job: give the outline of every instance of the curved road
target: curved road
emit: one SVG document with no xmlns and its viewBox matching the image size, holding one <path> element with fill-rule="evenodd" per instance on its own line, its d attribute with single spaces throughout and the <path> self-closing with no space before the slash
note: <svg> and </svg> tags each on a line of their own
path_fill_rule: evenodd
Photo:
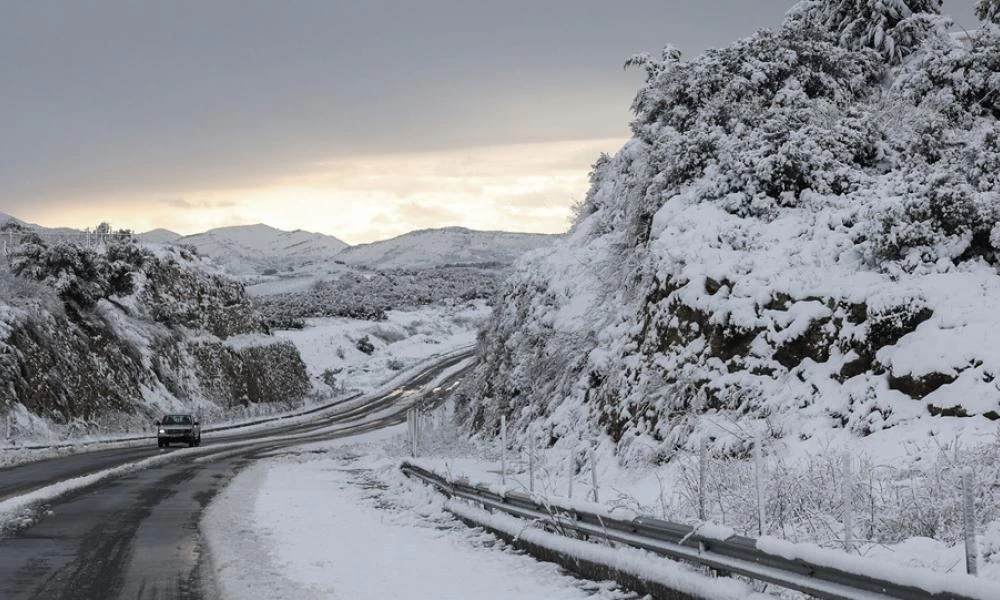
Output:
<svg viewBox="0 0 1000 600">
<path fill-rule="evenodd" d="M 214 599 L 210 564 L 203 552 L 199 527 L 202 513 L 211 500 L 239 470 L 258 457 L 278 448 L 354 435 L 403 422 L 409 402 L 397 407 L 398 401 L 423 388 L 449 368 L 470 357 L 466 354 L 447 359 L 417 375 L 402 387 L 352 409 L 319 418 L 312 422 L 216 438 L 205 435 L 202 446 L 185 461 L 183 454 L 166 463 L 129 473 L 62 496 L 44 506 L 36 523 L 0 537 L 0 598 L 7 599 Z M 51 459 L 0 470 L 0 501 L 69 478 L 85 475 L 165 453 L 185 453 L 185 448 L 162 450 L 150 447 L 103 450 Z M 449 387 L 466 373 L 469 367 L 455 373 L 421 401 L 431 404 L 443 401 Z M 295 439 L 272 439 L 293 434 Z M 246 442 L 234 450 L 232 442 Z"/>
</svg>

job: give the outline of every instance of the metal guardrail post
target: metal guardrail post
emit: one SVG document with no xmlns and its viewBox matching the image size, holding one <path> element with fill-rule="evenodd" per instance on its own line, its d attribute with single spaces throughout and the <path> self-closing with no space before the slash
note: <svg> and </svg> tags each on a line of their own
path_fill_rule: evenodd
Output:
<svg viewBox="0 0 1000 600">
<path fill-rule="evenodd" d="M 701 435 L 699 443 L 699 465 L 698 488 L 698 519 L 701 521 L 707 521 L 706 500 L 707 465 L 708 457 L 707 444 L 708 440 L 706 435 Z"/>
<path fill-rule="evenodd" d="M 844 531 L 844 550 L 852 553 L 854 544 L 853 537 L 853 492 L 854 482 L 852 458 L 849 452 L 842 457 L 843 464 L 842 487 L 843 517 Z"/>
<path fill-rule="evenodd" d="M 963 531 L 965 539 L 966 571 L 969 575 L 978 575 L 978 551 L 975 527 L 974 484 L 974 475 L 971 467 L 965 467 L 962 472 L 961 479 L 963 502 Z"/>
<path fill-rule="evenodd" d="M 573 499 L 573 485 L 575 473 L 575 451 L 571 449 L 567 458 L 567 496 L 569 499 Z"/>
<path fill-rule="evenodd" d="M 506 478 L 507 472 L 506 457 L 507 447 L 506 416 L 501 414 L 501 433 L 500 437 L 501 441 L 501 483 L 506 486 Z"/>
<path fill-rule="evenodd" d="M 599 503 L 599 491 L 597 475 L 597 462 L 594 449 L 591 447 L 589 454 L 591 466 L 591 474 L 593 494 L 595 503 Z"/>
<path fill-rule="evenodd" d="M 762 443 L 762 436 L 758 435 L 754 441 L 752 453 L 754 469 L 755 491 L 757 511 L 758 531 L 758 535 L 763 536 L 767 529 L 766 524 L 766 505 L 764 487 L 764 472 Z"/>
</svg>

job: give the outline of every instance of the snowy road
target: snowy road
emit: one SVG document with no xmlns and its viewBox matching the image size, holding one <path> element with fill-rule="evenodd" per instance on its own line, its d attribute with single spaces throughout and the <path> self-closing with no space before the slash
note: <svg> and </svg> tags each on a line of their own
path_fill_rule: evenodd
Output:
<svg viewBox="0 0 1000 600">
<path fill-rule="evenodd" d="M 320 419 L 315 422 L 212 440 L 206 435 L 203 448 L 194 451 L 179 449 L 167 452 L 191 452 L 191 460 L 173 460 L 119 477 L 114 477 L 56 499 L 43 507 L 35 524 L 4 534 L 0 541 L 0 598 L 131 599 L 191 599 L 216 597 L 211 576 L 207 573 L 199 522 L 207 504 L 243 468 L 263 454 L 308 441 L 340 438 L 403 422 L 405 407 L 393 407 L 400 398 L 424 387 L 468 357 L 463 355 L 445 360 L 394 391 L 381 396 L 348 414 Z M 52 459 L 0 471 L 0 501 L 53 483 L 161 454 L 155 447 L 100 451 Z M 464 373 L 464 369 L 449 375 L 449 380 L 458 380 Z"/>
</svg>

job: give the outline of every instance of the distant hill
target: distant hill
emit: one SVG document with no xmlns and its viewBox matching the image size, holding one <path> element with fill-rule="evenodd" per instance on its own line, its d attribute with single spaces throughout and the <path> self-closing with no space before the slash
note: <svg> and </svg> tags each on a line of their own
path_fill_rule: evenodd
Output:
<svg viewBox="0 0 1000 600">
<path fill-rule="evenodd" d="M 174 243 L 194 246 L 199 253 L 213 259 L 233 275 L 258 275 L 269 270 L 288 271 L 331 260 L 348 245 L 333 236 L 300 230 L 285 231 L 261 224 L 219 228 L 177 239 Z"/>
<path fill-rule="evenodd" d="M 449 227 L 437 229 L 418 230 L 387 240 L 349 247 L 338 254 L 337 259 L 352 265 L 361 265 L 376 269 L 420 269 L 448 265 L 510 265 L 526 252 L 549 245 L 557 238 L 553 235 L 472 230 L 459 227 Z"/>
<path fill-rule="evenodd" d="M 182 235 L 166 229 L 159 228 L 140 234 L 140 237 L 143 242 L 153 244 L 167 244 L 175 242 L 184 236 Z"/>
<path fill-rule="evenodd" d="M 62 227 L 54 228 L 49 228 L 26 222 L 11 215 L 1 212 L 0 213 L 0 225 L 6 224 L 8 222 L 12 221 L 18 224 L 41 233 L 54 234 L 69 234 L 78 233 L 80 230 Z"/>
</svg>

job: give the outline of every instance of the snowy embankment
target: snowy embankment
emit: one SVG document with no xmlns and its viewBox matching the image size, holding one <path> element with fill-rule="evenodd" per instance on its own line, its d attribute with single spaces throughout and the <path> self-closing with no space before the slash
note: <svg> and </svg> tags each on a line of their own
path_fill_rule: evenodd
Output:
<svg viewBox="0 0 1000 600">
<path fill-rule="evenodd" d="M 535 561 L 479 529 L 468 528 L 449 513 L 444 498 L 427 487 L 403 478 L 397 470 L 403 426 L 349 440 L 313 444 L 278 454 L 242 472 L 211 505 L 202 523 L 222 598 L 244 599 L 284 597 L 307 598 L 345 597 L 355 599 L 401 597 L 416 599 L 598 598 L 619 599 L 636 597 L 608 583 L 591 583 L 567 576 L 556 565 Z M 753 593 L 748 587 L 730 580 L 716 581 L 674 563 L 654 565 L 650 555 L 637 552 L 632 556 L 578 542 L 587 548 L 572 548 L 590 557 L 644 565 L 666 582 L 682 582 L 684 589 L 699 590 L 711 598 L 749 598 Z M 568 541 L 539 531 L 523 531 L 534 540 L 557 544 L 564 549 Z M 527 524 L 497 523 L 521 531 Z"/>
</svg>

